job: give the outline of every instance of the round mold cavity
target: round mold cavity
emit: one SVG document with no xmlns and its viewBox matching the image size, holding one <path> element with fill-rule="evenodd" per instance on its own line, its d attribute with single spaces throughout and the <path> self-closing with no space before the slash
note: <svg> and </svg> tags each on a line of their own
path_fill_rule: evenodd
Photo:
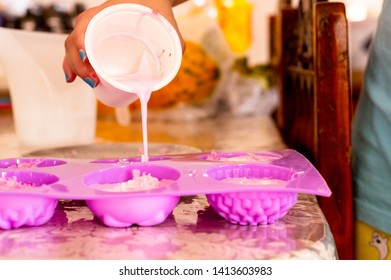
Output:
<svg viewBox="0 0 391 280">
<path fill-rule="evenodd" d="M 219 214 L 225 219 L 233 224 L 248 225 L 272 224 L 284 216 L 292 206 L 296 203 L 298 194 L 295 192 L 275 191 L 265 190 L 265 187 L 272 187 L 274 180 L 280 181 L 288 181 L 297 179 L 299 175 L 293 170 L 279 166 L 267 165 L 253 165 L 245 164 L 243 165 L 233 165 L 214 167 L 207 170 L 207 176 L 217 181 L 234 178 L 242 179 L 244 178 L 255 179 L 254 184 L 260 186 L 259 190 L 244 191 L 212 194 L 207 194 L 206 196 L 210 204 L 215 210 Z M 268 180 L 268 184 L 259 183 L 255 183 L 257 179 Z"/>
<path fill-rule="evenodd" d="M 130 158 L 114 158 L 98 159 L 91 162 L 92 163 L 116 163 L 129 164 L 135 162 L 141 162 L 141 157 L 134 157 Z M 170 157 L 164 156 L 153 156 L 148 158 L 149 161 L 158 161 L 170 159 Z"/>
<path fill-rule="evenodd" d="M 163 180 L 163 179 L 175 181 L 180 178 L 180 172 L 176 169 L 170 167 L 162 166 L 147 164 L 134 164 L 130 165 L 112 167 L 94 172 L 91 173 L 85 176 L 84 182 L 87 186 L 105 184 L 117 184 L 121 183 L 126 182 L 133 179 L 133 170 L 139 170 L 141 174 L 149 174 L 159 180 Z"/>
<path fill-rule="evenodd" d="M 0 228 L 5 230 L 22 227 L 23 226 L 38 226 L 43 224 L 50 220 L 54 213 L 55 208 L 58 202 L 57 199 L 41 196 L 37 194 L 28 194 L 22 191 L 32 188 L 37 188 L 47 184 L 51 184 L 59 181 L 58 177 L 48 173 L 17 171 L 6 172 L 0 172 Z M 1 190 L 12 191 L 14 193 L 2 193 Z"/>
<path fill-rule="evenodd" d="M 113 227 L 128 227 L 132 225 L 147 226 L 153 226 L 164 222 L 168 216 L 172 211 L 179 201 L 180 197 L 178 196 L 172 196 L 167 195 L 163 196 L 133 197 L 127 197 L 107 199 L 87 200 L 86 203 L 89 208 L 95 216 L 99 218 L 106 226 Z"/>
<path fill-rule="evenodd" d="M 35 195 L 15 194 L 0 194 L 0 229 L 6 230 L 18 228 L 24 226 L 39 226 L 44 224 L 50 220 L 53 215 L 58 202 L 57 199 Z"/>
<path fill-rule="evenodd" d="M 250 162 L 269 163 L 281 159 L 283 156 L 277 153 L 269 152 L 247 152 L 225 153 L 220 153 L 212 152 L 198 157 L 202 160 L 210 161 L 229 162 Z"/>
<path fill-rule="evenodd" d="M 9 171 L 4 171 L 0 172 L 0 190 L 9 190 L 14 191 L 12 190 L 19 191 L 24 189 L 35 188 L 40 187 L 44 185 L 49 185 L 59 181 L 58 177 L 50 173 L 40 172 L 27 171 L 23 170 L 11 170 Z"/>
<path fill-rule="evenodd" d="M 132 196 L 127 192 L 127 196 L 118 196 L 110 198 L 104 198 L 91 200 L 87 200 L 86 204 L 96 217 L 98 217 L 106 226 L 115 227 L 128 227 L 132 225 L 147 226 L 151 226 L 159 224 L 165 221 L 168 216 L 172 211 L 179 201 L 180 196 L 170 195 L 163 195 L 155 194 Z M 139 170 L 141 174 L 148 174 L 160 180 L 165 179 L 175 181 L 180 177 L 180 172 L 173 168 L 169 167 L 144 164 L 136 164 L 132 165 L 111 168 L 92 173 L 85 177 L 84 181 L 87 186 L 103 184 L 117 184 L 131 180 L 133 177 L 133 170 Z"/>
<path fill-rule="evenodd" d="M 18 169 L 27 168 L 40 167 L 38 168 L 44 167 L 48 167 L 57 166 L 61 165 L 66 164 L 66 161 L 55 159 L 30 158 L 12 158 L 8 159 L 0 160 L 0 168 L 14 168 Z"/>
<path fill-rule="evenodd" d="M 206 196 L 210 205 L 212 206 L 217 213 L 232 224 L 249 225 L 261 225 L 274 223 L 285 215 L 288 211 L 297 201 L 297 193 L 289 192 L 272 192 L 253 191 L 249 192 L 239 192 L 216 194 L 207 194 Z"/>
</svg>

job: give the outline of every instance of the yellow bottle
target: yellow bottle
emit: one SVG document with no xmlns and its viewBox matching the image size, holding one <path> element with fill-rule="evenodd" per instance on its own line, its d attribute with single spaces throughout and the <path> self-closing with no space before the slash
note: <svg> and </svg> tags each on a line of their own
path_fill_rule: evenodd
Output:
<svg viewBox="0 0 391 280">
<path fill-rule="evenodd" d="M 227 41 L 232 51 L 236 53 L 244 53 L 250 47 L 252 40 L 252 28 L 251 24 L 252 10 L 252 4 L 247 0 L 214 0 L 215 4 L 218 14 L 217 18 L 220 26 Z"/>
</svg>

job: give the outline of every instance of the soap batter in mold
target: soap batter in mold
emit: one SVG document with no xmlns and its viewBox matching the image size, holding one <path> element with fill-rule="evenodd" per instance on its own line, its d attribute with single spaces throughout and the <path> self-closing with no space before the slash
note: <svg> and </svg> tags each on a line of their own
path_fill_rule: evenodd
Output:
<svg viewBox="0 0 391 280">
<path fill-rule="evenodd" d="M 94 186 L 94 185 L 89 186 L 102 191 L 111 192 L 130 192 L 145 191 L 154 189 L 168 186 L 170 184 L 175 181 L 164 179 L 160 180 L 148 173 L 143 172 L 142 175 L 140 170 L 134 169 L 132 172 L 133 177 L 129 180 L 115 184 L 102 184 Z"/>
<path fill-rule="evenodd" d="M 7 178 L 3 177 L 0 177 L 0 190 L 20 190 L 32 188 L 34 188 L 38 187 L 32 184 L 31 184 L 19 182 L 15 176 Z"/>
</svg>

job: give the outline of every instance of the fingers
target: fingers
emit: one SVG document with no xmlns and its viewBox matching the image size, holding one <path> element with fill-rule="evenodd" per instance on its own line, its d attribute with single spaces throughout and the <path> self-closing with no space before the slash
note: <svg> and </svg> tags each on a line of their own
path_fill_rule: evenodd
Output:
<svg viewBox="0 0 391 280">
<path fill-rule="evenodd" d="M 83 49 L 84 45 L 80 45 L 80 43 L 75 43 L 75 37 L 71 35 L 66 39 L 65 44 L 66 54 L 63 61 L 63 68 L 65 75 L 66 80 L 68 83 L 73 82 L 76 78 L 78 76 L 86 82 L 90 86 L 93 88 L 99 84 L 99 80 L 94 70 L 90 64 L 84 50 Z"/>
<path fill-rule="evenodd" d="M 65 52 L 65 56 L 63 62 L 63 69 L 65 76 L 66 81 L 69 83 L 73 82 L 78 76 L 86 82 L 90 86 L 93 88 L 99 84 L 99 80 L 94 70 L 90 64 L 86 55 L 84 45 L 84 41 L 85 31 L 89 22 L 93 16 L 97 12 L 95 7 L 87 10 L 78 16 L 76 20 L 75 28 L 66 39 L 64 44 Z"/>
</svg>

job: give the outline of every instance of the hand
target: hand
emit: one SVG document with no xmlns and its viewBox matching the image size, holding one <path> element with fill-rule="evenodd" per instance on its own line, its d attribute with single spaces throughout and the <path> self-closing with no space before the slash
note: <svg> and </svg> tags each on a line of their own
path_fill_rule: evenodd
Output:
<svg viewBox="0 0 391 280">
<path fill-rule="evenodd" d="M 175 18 L 173 14 L 172 7 L 185 1 L 165 0 L 116 0 L 109 0 L 98 6 L 87 9 L 76 18 L 74 29 L 65 40 L 65 56 L 63 62 L 63 68 L 67 82 L 70 83 L 76 79 L 77 75 L 93 88 L 99 84 L 99 79 L 89 62 L 85 52 L 84 43 L 85 32 L 88 24 L 95 14 L 107 7 L 118 4 L 131 3 L 140 4 L 149 7 L 162 15 L 171 23 L 178 33 L 181 41 L 183 52 L 185 48 L 185 43 L 179 31 Z"/>
</svg>

